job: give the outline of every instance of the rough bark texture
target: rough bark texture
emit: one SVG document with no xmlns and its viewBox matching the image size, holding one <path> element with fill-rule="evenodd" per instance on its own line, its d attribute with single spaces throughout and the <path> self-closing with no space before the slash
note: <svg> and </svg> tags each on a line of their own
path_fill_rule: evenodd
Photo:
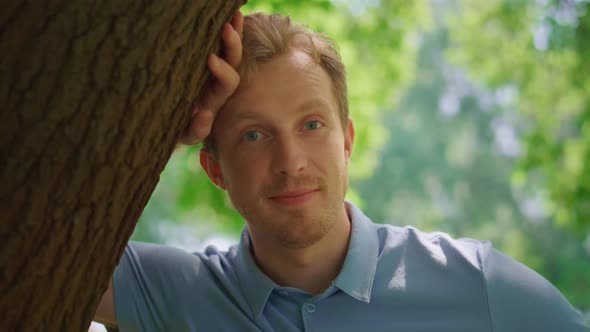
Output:
<svg viewBox="0 0 590 332">
<path fill-rule="evenodd" d="M 97 305 L 141 213 L 151 194 L 180 134 L 188 122 L 192 104 L 207 80 L 206 57 L 220 46 L 220 30 L 242 3 L 238 0 L 101 0 L 56 0 L 52 1 L 4 1 L 0 13 L 0 169 L 0 331 L 87 331 Z"/>
</svg>

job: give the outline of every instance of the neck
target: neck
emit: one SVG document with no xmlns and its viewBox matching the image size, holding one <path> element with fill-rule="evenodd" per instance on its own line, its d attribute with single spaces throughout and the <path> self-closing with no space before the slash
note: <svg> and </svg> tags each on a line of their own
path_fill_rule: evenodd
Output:
<svg viewBox="0 0 590 332">
<path fill-rule="evenodd" d="M 339 211 L 337 220 L 325 236 L 319 241 L 305 248 L 289 248 L 261 241 L 256 241 L 252 233 L 253 256 L 260 269 L 279 286 L 297 288 L 312 294 L 319 294 L 329 287 L 331 283 L 338 275 L 346 257 L 350 235 L 351 225 L 344 207 Z"/>
</svg>

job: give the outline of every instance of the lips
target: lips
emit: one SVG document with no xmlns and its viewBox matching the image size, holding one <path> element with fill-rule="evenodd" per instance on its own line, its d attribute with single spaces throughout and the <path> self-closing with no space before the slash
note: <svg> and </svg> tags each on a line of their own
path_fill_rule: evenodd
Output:
<svg viewBox="0 0 590 332">
<path fill-rule="evenodd" d="M 274 196 L 270 198 L 290 198 L 299 196 L 304 195 L 311 192 L 315 191 L 317 189 L 297 189 L 299 190 L 286 191 Z"/>
<path fill-rule="evenodd" d="M 293 190 L 285 191 L 277 195 L 270 197 L 271 201 L 284 206 L 298 206 L 303 204 L 312 199 L 319 190 L 317 189 L 297 189 Z"/>
</svg>

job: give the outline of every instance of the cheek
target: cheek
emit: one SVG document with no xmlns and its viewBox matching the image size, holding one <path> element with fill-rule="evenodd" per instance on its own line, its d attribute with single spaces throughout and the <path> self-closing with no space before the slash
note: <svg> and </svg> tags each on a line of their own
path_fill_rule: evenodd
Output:
<svg viewBox="0 0 590 332">
<path fill-rule="evenodd" d="M 261 182 L 260 179 L 262 167 L 257 160 L 250 155 L 250 156 L 244 154 L 240 155 L 236 153 L 230 158 L 228 158 L 224 168 L 224 176 L 229 188 L 233 189 L 236 194 L 243 191 L 247 192 L 256 187 L 257 184 Z"/>
<path fill-rule="evenodd" d="M 336 135 L 333 135 L 319 145 L 317 151 L 318 151 L 316 155 L 325 163 L 329 163 L 334 167 L 341 168 L 345 167 L 346 161 L 346 153 L 344 149 L 344 145 L 341 137 L 333 137 Z"/>
</svg>

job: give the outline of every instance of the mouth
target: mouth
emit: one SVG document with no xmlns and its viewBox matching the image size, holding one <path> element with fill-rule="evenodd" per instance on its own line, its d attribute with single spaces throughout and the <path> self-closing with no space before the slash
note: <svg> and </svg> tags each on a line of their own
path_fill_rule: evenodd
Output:
<svg viewBox="0 0 590 332">
<path fill-rule="evenodd" d="M 271 196 L 270 200 L 279 205 L 289 207 L 294 207 L 299 206 L 304 204 L 313 198 L 319 191 L 319 189 L 299 189 L 295 190 L 283 192 L 275 196 Z"/>
</svg>

